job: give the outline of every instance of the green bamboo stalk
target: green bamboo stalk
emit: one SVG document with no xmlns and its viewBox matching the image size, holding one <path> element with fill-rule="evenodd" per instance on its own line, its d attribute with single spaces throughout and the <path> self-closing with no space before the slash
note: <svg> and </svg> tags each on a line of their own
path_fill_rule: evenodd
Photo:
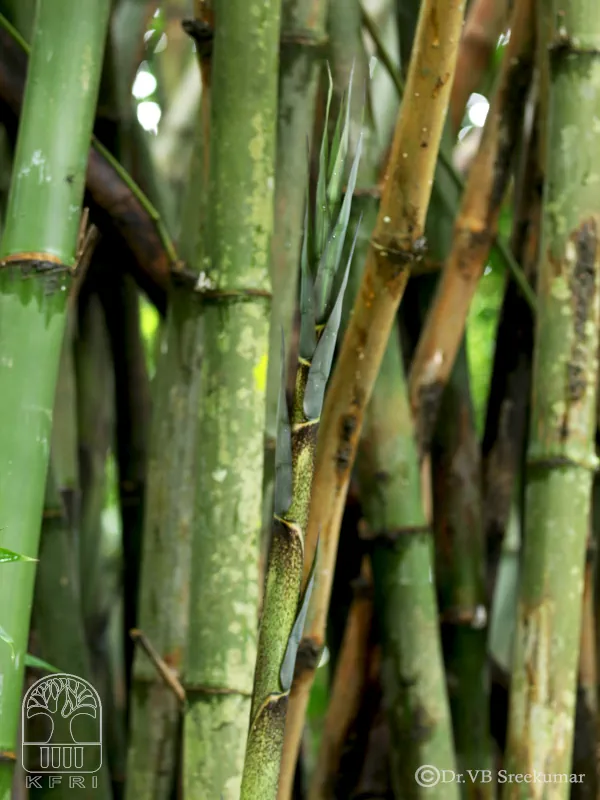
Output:
<svg viewBox="0 0 600 800">
<path fill-rule="evenodd" d="M 144 524 L 139 605 L 139 626 L 165 663 L 179 677 L 183 663 L 188 630 L 191 535 L 194 505 L 195 473 L 194 460 L 202 349 L 202 326 L 201 307 L 193 290 L 175 280 L 170 290 L 167 317 L 157 360 L 147 482 L 146 516 Z M 126 798 L 133 800 L 142 796 L 159 800 L 170 796 L 175 784 L 179 751 L 181 704 L 143 652 L 138 650 L 134 658 L 131 703 L 131 715 Z M 187 262 L 199 268 L 197 236 L 206 222 L 202 204 L 206 189 L 204 149 L 205 145 L 201 122 L 204 112 L 203 107 L 198 118 L 188 194 L 183 202 L 183 223 L 180 249 Z M 205 86 L 201 104 L 207 104 L 209 87 Z"/>
<path fill-rule="evenodd" d="M 343 202 L 341 198 L 342 181 L 350 134 L 349 97 L 340 109 L 331 148 L 328 144 L 327 117 L 321 147 L 314 213 L 307 211 L 301 262 L 301 321 L 299 355 L 291 413 L 289 418 L 285 389 L 285 349 L 283 343 L 276 453 L 273 532 L 267 572 L 263 614 L 261 622 L 248 742 L 241 794 L 243 800 L 266 800 L 277 797 L 287 704 L 310 591 L 310 582 L 301 603 L 300 592 L 304 563 L 304 533 L 307 525 L 320 414 L 340 323 L 348 269 L 340 270 L 360 157 L 361 140 L 358 145 Z M 329 110 L 332 93 L 331 84 L 327 104 Z"/>
<path fill-rule="evenodd" d="M 189 613 L 188 601 L 190 576 L 191 531 L 194 509 L 196 432 L 202 350 L 202 307 L 192 290 L 174 276 L 169 295 L 168 312 L 157 361 L 147 483 L 147 498 L 140 582 L 139 625 L 159 656 L 178 679 L 184 662 Z M 179 701 L 143 652 L 139 651 L 134 658 L 127 791 L 127 798 L 148 797 L 162 798 L 170 796 L 176 783 L 180 744 L 181 707 Z M 180 251 L 187 263 L 198 272 L 202 267 L 201 244 L 206 232 L 206 199 L 208 175 L 208 132 L 206 123 L 210 114 L 210 46 L 199 51 L 203 84 L 201 105 L 196 116 L 195 139 L 187 191 L 182 203 Z"/>
<path fill-rule="evenodd" d="M 110 5 L 107 0 L 85 6 L 76 0 L 40 0 L 35 20 L 33 42 L 5 226 L 0 251 L 0 394 L 2 406 L 0 437 L 0 514 L 1 520 L 0 545 L 30 556 L 37 555 L 56 378 L 65 323 L 67 290 L 76 261 L 76 246 L 88 153 Z M 0 709 L 0 798 L 9 798 L 15 759 L 15 742 L 35 568 L 30 562 L 7 566 L 0 588 L 0 627 L 13 642 L 12 648 L 0 641 Z"/>
<path fill-rule="evenodd" d="M 263 3 L 240 0 L 217 0 L 214 4 L 216 26 L 211 77 L 216 102 L 211 107 L 210 162 L 207 228 L 210 232 L 197 285 L 198 297 L 203 301 L 204 359 L 202 366 L 197 435 L 196 500 L 192 540 L 189 644 L 184 675 L 188 701 L 184 722 L 184 788 L 188 796 L 237 798 L 241 780 L 255 661 L 259 583 L 258 564 L 269 323 L 269 256 L 272 232 L 279 19 L 279 2 Z"/>
<path fill-rule="evenodd" d="M 524 548 L 512 677 L 506 767 L 512 773 L 570 773 L 585 558 L 593 475 L 598 463 L 595 453 L 598 339 L 600 316 L 600 287 L 599 218 L 595 182 L 599 177 L 600 128 L 589 125 L 589 119 L 600 114 L 600 19 L 593 4 L 585 0 L 567 5 L 555 1 L 546 43 L 550 56 L 549 104 L 545 194 L 543 204 L 541 252 L 538 283 L 538 311 L 534 351 L 533 384 L 526 492 Z M 569 782 L 557 781 L 540 786 L 539 798 L 568 798 Z M 523 798 L 531 794 L 527 784 L 505 784 L 503 798 Z"/>
<path fill-rule="evenodd" d="M 453 738 L 439 634 L 437 605 L 433 580 L 433 537 L 423 509 L 419 462 L 397 330 L 393 330 L 388 344 L 365 421 L 357 467 L 364 513 L 374 540 L 372 557 L 375 591 L 375 607 L 383 638 L 382 678 L 392 737 L 392 779 L 396 794 L 404 798 L 437 798 L 449 800 L 460 796 L 458 783 L 443 783 L 422 787 L 414 776 L 421 765 L 430 765 L 439 770 L 455 770 Z"/>
<path fill-rule="evenodd" d="M 51 450 L 51 461 L 47 481 L 39 556 L 40 560 L 36 578 L 32 626 L 35 632 L 36 651 L 40 658 L 64 671 L 93 681 L 90 658 L 82 615 L 78 550 L 80 500 L 77 455 L 76 402 L 73 357 L 73 315 L 69 309 L 69 325 L 63 343 L 54 410 Z M 72 791 L 67 782 L 63 781 L 54 788 L 43 782 L 41 790 L 31 786 L 32 797 L 44 797 L 69 798 Z M 104 765 L 100 773 L 97 788 L 92 788 L 89 782 L 82 796 L 106 798 L 111 797 L 108 771 Z"/>
<path fill-rule="evenodd" d="M 106 499 L 106 479 L 109 450 L 114 434 L 114 375 L 109 343 L 102 308 L 94 287 L 98 275 L 102 275 L 107 262 L 106 240 L 102 240 L 96 249 L 87 276 L 78 298 L 77 334 L 74 338 L 74 365 L 77 399 L 77 438 L 80 505 L 78 532 L 78 551 L 81 607 L 91 662 L 92 682 L 100 694 L 105 712 L 106 728 L 106 758 L 114 784 L 123 782 L 122 753 L 123 717 L 116 711 L 111 683 L 111 649 L 109 645 L 109 620 L 115 596 L 119 590 L 114 578 L 114 569 L 110 569 L 102 547 L 102 514 Z M 55 458 L 63 452 L 55 448 Z M 62 415 L 58 415 L 55 420 L 60 424 Z"/>
</svg>

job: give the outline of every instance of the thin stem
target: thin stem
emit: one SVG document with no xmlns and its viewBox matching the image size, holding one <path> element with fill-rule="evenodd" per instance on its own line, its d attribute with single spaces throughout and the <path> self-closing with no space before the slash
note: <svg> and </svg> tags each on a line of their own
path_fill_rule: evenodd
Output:
<svg viewBox="0 0 600 800">
<path fill-rule="evenodd" d="M 138 629 L 131 629 L 130 634 L 133 641 L 140 646 L 156 669 L 158 673 L 164 681 L 167 686 L 172 690 L 182 706 L 185 704 L 186 696 L 185 691 L 183 687 L 172 670 L 160 656 L 144 632 Z"/>
</svg>

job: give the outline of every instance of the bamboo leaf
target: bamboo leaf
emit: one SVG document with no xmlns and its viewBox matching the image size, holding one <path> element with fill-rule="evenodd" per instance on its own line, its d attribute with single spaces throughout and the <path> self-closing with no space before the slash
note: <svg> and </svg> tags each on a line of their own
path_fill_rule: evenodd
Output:
<svg viewBox="0 0 600 800">
<path fill-rule="evenodd" d="M 60 673 L 63 671 L 41 659 L 29 653 L 25 654 L 25 666 L 32 668 L 39 669 L 54 673 Z"/>
<path fill-rule="evenodd" d="M 301 358 L 310 360 L 314 354 L 317 342 L 316 337 L 316 323 L 314 307 L 314 290 L 308 258 L 308 208 L 305 217 L 305 233 L 301 257 L 301 280 L 300 303 L 300 313 L 301 317 L 299 353 Z"/>
<path fill-rule="evenodd" d="M 331 207 L 335 208 L 338 204 L 341 190 L 345 161 L 348 150 L 350 129 L 350 112 L 354 67 L 353 63 L 349 79 L 348 90 L 344 93 L 331 146 L 332 157 L 329 165 L 328 176 L 327 198 Z"/>
<path fill-rule="evenodd" d="M 285 345 L 283 331 L 281 335 L 281 377 L 278 408 L 278 422 L 275 457 L 274 513 L 279 516 L 285 513 L 290 507 L 292 500 L 292 461 L 291 430 L 286 395 Z"/>
<path fill-rule="evenodd" d="M 319 171 L 316 190 L 315 227 L 315 240 L 314 244 L 317 254 L 321 254 L 325 246 L 327 234 L 330 224 L 330 212 L 328 207 L 327 196 L 328 134 L 327 135 L 329 114 L 333 91 L 333 81 L 330 69 L 327 64 L 329 85 L 324 122 L 324 130 L 321 143 L 319 162 Z"/>
<path fill-rule="evenodd" d="M 299 610 L 290 635 L 280 671 L 280 682 L 283 693 L 290 690 L 293 680 L 295 664 L 298 651 L 301 642 L 308 611 L 309 603 L 315 582 L 316 566 L 319 551 L 318 540 L 317 545 L 309 579 L 303 596 L 299 605 Z"/>
<path fill-rule="evenodd" d="M 305 415 L 309 419 L 317 419 L 320 415 L 323 403 L 326 384 L 329 376 L 342 314 L 343 299 L 348 279 L 349 272 L 360 227 L 360 218 L 356 229 L 344 275 L 335 305 L 326 324 L 314 354 L 306 383 L 303 406 Z"/>
<path fill-rule="evenodd" d="M 348 180 L 346 191 L 338 219 L 328 240 L 327 245 L 320 261 L 315 284 L 315 292 L 316 316 L 317 322 L 321 322 L 327 313 L 333 284 L 341 259 L 351 210 L 353 195 L 357 177 L 362 148 L 363 136 L 361 132 L 358 143 L 354 160 Z"/>
<path fill-rule="evenodd" d="M 12 637 L 0 626 L 0 640 L 5 642 L 10 648 L 12 661 L 15 658 L 14 641 Z"/>
<path fill-rule="evenodd" d="M 5 548 L 0 547 L 0 563 L 13 562 L 34 562 L 38 560 L 12 551 Z"/>
</svg>

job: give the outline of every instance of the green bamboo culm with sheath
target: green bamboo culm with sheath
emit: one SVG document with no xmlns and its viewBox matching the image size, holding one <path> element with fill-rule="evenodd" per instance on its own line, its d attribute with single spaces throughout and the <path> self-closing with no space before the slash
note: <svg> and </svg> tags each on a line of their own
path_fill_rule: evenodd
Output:
<svg viewBox="0 0 600 800">
<path fill-rule="evenodd" d="M 327 121 L 332 92 L 330 79 L 324 134 L 319 155 L 319 170 L 313 214 L 307 209 L 301 260 L 300 333 L 299 356 L 290 416 L 285 391 L 285 348 L 282 342 L 282 364 L 275 459 L 275 481 L 272 538 L 267 571 L 248 739 L 241 794 L 242 800 L 270 800 L 277 795 L 287 705 L 312 584 L 311 578 L 301 598 L 304 555 L 304 534 L 307 525 L 318 429 L 326 385 L 331 369 L 353 249 L 342 269 L 342 258 L 361 150 L 360 142 L 351 168 L 345 193 L 342 200 L 342 182 L 348 148 L 350 121 L 349 110 L 350 90 L 342 105 L 330 148 L 327 138 Z"/>
<path fill-rule="evenodd" d="M 206 241 L 201 243 L 203 260 L 196 284 L 203 347 L 196 436 L 195 511 L 192 529 L 189 637 L 183 675 L 187 701 L 184 718 L 183 772 L 185 797 L 239 799 L 256 654 L 259 595 L 259 551 L 270 306 L 269 259 L 274 212 L 273 207 L 279 42 L 279 3 L 254 0 L 214 0 L 215 31 L 211 67 L 211 92 L 218 101 L 211 103 L 209 145 L 210 157 L 207 202 Z M 204 202 L 201 186 L 198 202 Z"/>
<path fill-rule="evenodd" d="M 37 555 L 49 454 L 55 388 L 65 324 L 68 292 L 77 259 L 77 245 L 86 170 L 111 0 L 84 3 L 79 0 L 39 0 L 33 30 L 33 39 L 0 254 L 0 413 L 4 423 L 0 432 L 0 546 L 32 558 Z M 3 565 L 0 583 L 0 799 L 10 799 L 16 756 L 16 737 L 36 563 L 18 562 Z"/>
</svg>

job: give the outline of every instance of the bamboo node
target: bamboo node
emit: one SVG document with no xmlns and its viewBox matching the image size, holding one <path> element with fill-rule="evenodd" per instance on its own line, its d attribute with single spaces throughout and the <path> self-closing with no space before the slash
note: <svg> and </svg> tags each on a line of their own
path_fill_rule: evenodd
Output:
<svg viewBox="0 0 600 800">
<path fill-rule="evenodd" d="M 408 536 L 430 534 L 432 530 L 428 524 L 410 526 L 404 526 L 399 528 L 387 529 L 382 529 L 375 531 L 371 530 L 365 520 L 361 520 L 359 524 L 359 539 L 370 546 L 394 546 L 399 540 Z"/>
<path fill-rule="evenodd" d="M 486 608 L 482 603 L 473 607 L 467 608 L 458 606 L 450 607 L 440 614 L 440 622 L 451 625 L 462 626 L 467 626 L 477 630 L 484 629 L 488 623 L 488 613 Z"/>
<path fill-rule="evenodd" d="M 593 473 L 597 471 L 599 465 L 599 461 L 595 454 L 589 454 L 588 456 L 574 457 L 562 454 L 544 456 L 531 456 L 527 458 L 526 465 L 528 469 L 535 470 L 551 470 L 561 468 L 573 468 L 582 469 Z"/>
<path fill-rule="evenodd" d="M 414 265 L 423 260 L 427 252 L 427 243 L 425 237 L 421 236 L 416 239 L 412 239 L 412 237 L 407 237 L 406 241 L 408 246 L 402 246 L 401 242 L 398 238 L 392 237 L 386 240 L 374 236 L 371 240 L 371 246 L 381 258 L 394 265 L 411 265 L 414 269 Z"/>
<path fill-rule="evenodd" d="M 314 54 L 317 55 L 319 50 L 325 51 L 329 41 L 329 36 L 306 29 L 289 29 L 291 30 L 281 32 L 280 39 L 280 47 L 293 46 L 301 48 L 314 48 Z"/>
<path fill-rule="evenodd" d="M 299 681 L 304 673 L 313 673 L 317 668 L 320 662 L 323 649 L 323 644 L 316 639 L 311 637 L 304 637 L 301 641 L 297 652 L 294 673 L 294 682 Z"/>
<path fill-rule="evenodd" d="M 180 23 L 183 29 L 195 42 L 199 56 L 203 59 L 209 58 L 212 54 L 214 35 L 213 27 L 206 21 L 198 19 L 185 19 Z"/>
</svg>

